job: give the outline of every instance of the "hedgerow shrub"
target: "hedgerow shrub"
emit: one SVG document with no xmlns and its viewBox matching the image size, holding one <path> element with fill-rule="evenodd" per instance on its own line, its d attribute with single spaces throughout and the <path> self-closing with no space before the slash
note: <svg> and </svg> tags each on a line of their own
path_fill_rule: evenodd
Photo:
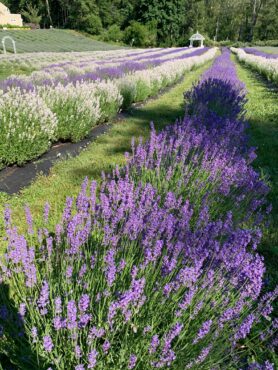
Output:
<svg viewBox="0 0 278 370">
<path fill-rule="evenodd" d="M 144 47 L 149 46 L 149 35 L 150 31 L 147 26 L 135 21 L 132 21 L 128 27 L 124 30 L 124 41 L 128 44 L 134 46 L 140 47 Z"/>
<path fill-rule="evenodd" d="M 123 32 L 118 25 L 114 24 L 109 27 L 106 34 L 105 33 L 104 41 L 109 41 L 118 42 L 123 40 Z"/>
</svg>

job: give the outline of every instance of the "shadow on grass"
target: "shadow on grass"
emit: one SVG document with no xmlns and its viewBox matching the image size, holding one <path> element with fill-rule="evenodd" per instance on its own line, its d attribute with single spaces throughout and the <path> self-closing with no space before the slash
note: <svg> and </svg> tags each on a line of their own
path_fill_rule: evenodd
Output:
<svg viewBox="0 0 278 370">
<path fill-rule="evenodd" d="M 8 285 L 2 283 L 0 286 L 0 339 L 0 370 L 31 370 L 45 369 L 42 367 L 38 366 L 38 360 L 36 355 L 32 350 L 26 337 L 23 321 L 14 304 L 10 297 L 10 290 Z"/>
<path fill-rule="evenodd" d="M 157 120 L 160 124 L 165 125 L 165 121 L 170 120 L 169 124 L 170 123 L 178 117 L 184 115 L 184 108 L 183 104 L 181 104 L 177 106 L 170 106 L 165 100 L 165 104 L 161 104 L 154 106 L 156 107 L 149 106 L 151 107 L 148 106 L 144 108 L 140 108 L 133 111 L 133 118 L 144 122 L 153 120 L 153 121 Z"/>
<path fill-rule="evenodd" d="M 125 120 L 115 124 L 108 135 L 105 135 L 100 138 L 102 147 L 102 168 L 104 172 L 114 169 L 115 164 L 121 164 L 124 162 L 124 158 L 123 154 L 131 151 L 131 138 L 134 137 L 137 139 L 141 136 L 144 140 L 148 138 L 150 130 L 150 123 L 154 122 L 155 130 L 160 131 L 166 126 L 173 123 L 178 119 L 182 117 L 184 112 L 183 103 L 176 107 L 171 107 L 163 105 L 157 105 L 153 107 L 146 107 L 129 110 L 129 116 Z M 76 168 L 72 169 L 73 176 L 82 181 L 86 175 L 90 178 L 97 178 L 99 175 L 99 167 L 95 168 L 91 163 L 86 166 L 82 166 L 82 168 Z M 111 164 L 111 158 L 115 156 L 115 162 Z M 104 160 L 108 157 L 108 161 Z M 125 127 L 121 127 L 122 124 Z"/>
</svg>

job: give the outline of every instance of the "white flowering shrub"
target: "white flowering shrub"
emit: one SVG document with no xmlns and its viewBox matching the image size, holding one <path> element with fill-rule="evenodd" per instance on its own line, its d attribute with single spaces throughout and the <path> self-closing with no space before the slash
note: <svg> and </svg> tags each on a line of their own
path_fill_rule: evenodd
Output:
<svg viewBox="0 0 278 370">
<path fill-rule="evenodd" d="M 117 85 L 113 82 L 108 80 L 109 81 L 99 81 L 94 84 L 90 84 L 96 89 L 96 93 L 99 98 L 100 108 L 100 121 L 103 122 L 108 120 L 114 117 L 119 111 L 121 107 L 123 102 L 123 98 Z"/>
<path fill-rule="evenodd" d="M 125 79 L 120 79 L 117 83 L 120 90 L 121 96 L 123 97 L 122 108 L 125 110 L 129 108 L 135 100 L 136 94 L 136 85 L 131 79 L 123 78 Z"/>
<path fill-rule="evenodd" d="M 53 75 L 52 73 L 41 70 L 43 71 L 37 71 L 33 72 L 30 78 L 29 77 L 31 83 L 38 85 L 40 85 L 44 83 L 44 81 L 52 81 L 54 80 Z"/>
<path fill-rule="evenodd" d="M 18 88 L 13 88 L 4 93 L 0 90 L 0 167 L 16 163 L 20 165 L 27 161 L 40 155 L 47 151 L 52 143 L 55 139 L 55 135 L 57 128 L 57 120 L 56 116 L 46 105 L 39 95 L 32 92 L 23 92 Z"/>
<path fill-rule="evenodd" d="M 233 48 L 231 48 L 231 51 L 235 54 L 236 54 L 240 62 L 243 62 L 261 74 L 265 76 L 269 80 L 274 82 L 278 85 L 278 59 L 265 58 L 265 57 L 246 53 L 243 49 Z"/>
<path fill-rule="evenodd" d="M 145 101 L 151 94 L 152 86 L 152 82 L 149 75 L 148 71 L 143 71 L 147 73 L 145 74 L 144 72 L 144 74 L 140 71 L 136 72 L 135 72 L 134 76 L 131 77 L 134 81 L 136 85 L 136 90 L 135 101 L 139 102 L 140 101 Z"/>
<path fill-rule="evenodd" d="M 60 84 L 54 87 L 50 87 L 46 86 L 38 88 L 38 91 L 50 109 L 57 115 L 58 123 L 56 133 L 57 139 L 70 140 L 76 142 L 85 137 L 96 124 L 99 120 L 101 116 L 100 111 L 100 100 L 96 93 L 96 90 L 93 84 L 80 83 L 76 85 L 71 84 L 64 86 Z"/>
</svg>

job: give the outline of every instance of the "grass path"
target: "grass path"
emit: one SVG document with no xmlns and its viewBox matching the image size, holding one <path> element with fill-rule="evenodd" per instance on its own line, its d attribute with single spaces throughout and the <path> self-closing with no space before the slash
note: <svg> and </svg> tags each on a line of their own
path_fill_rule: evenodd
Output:
<svg viewBox="0 0 278 370">
<path fill-rule="evenodd" d="M 237 69 L 239 78 L 245 83 L 248 91 L 247 118 L 250 125 L 249 132 L 251 145 L 257 147 L 257 158 L 254 164 L 259 169 L 268 176 L 271 189 L 269 199 L 272 204 L 273 208 L 270 227 L 265 231 L 262 244 L 261 243 L 260 251 L 264 256 L 268 268 L 267 273 L 270 280 L 270 284 L 273 288 L 277 284 L 278 280 L 277 258 L 278 256 L 278 88 L 265 81 L 261 76 L 247 68 L 237 63 Z"/>
<path fill-rule="evenodd" d="M 0 66 L 0 80 L 3 80 L 7 78 L 12 75 L 27 75 L 31 74 L 33 70 L 30 68 L 31 69 L 26 68 L 26 69 L 18 67 L 11 65 L 10 67 L 3 69 L 1 65 Z"/>
<path fill-rule="evenodd" d="M 3 214 L 4 205 L 8 203 L 13 210 L 13 219 L 17 225 L 26 227 L 23 217 L 23 208 L 25 204 L 29 205 L 38 226 L 42 224 L 42 212 L 45 202 L 48 201 L 51 206 L 51 221 L 50 230 L 57 222 L 61 216 L 66 196 L 74 196 L 78 194 L 83 179 L 88 176 L 89 180 L 99 180 L 102 171 L 109 172 L 116 164 L 120 165 L 124 163 L 124 153 L 130 150 L 130 144 L 132 137 L 138 138 L 139 137 L 147 138 L 149 133 L 149 125 L 152 120 L 159 131 L 166 125 L 173 122 L 179 117 L 183 117 L 183 92 L 191 88 L 192 84 L 196 81 L 202 72 L 209 67 L 209 63 L 186 74 L 182 82 L 178 84 L 157 98 L 149 101 L 143 106 L 136 109 L 134 108 L 127 117 L 120 120 L 115 123 L 107 134 L 101 136 L 91 144 L 77 157 L 62 161 L 58 163 L 53 167 L 49 176 L 39 176 L 31 186 L 25 189 L 18 195 L 9 196 L 4 193 L 0 193 L 0 212 Z M 3 220 L 1 216 L 0 221 L 1 228 Z"/>
</svg>

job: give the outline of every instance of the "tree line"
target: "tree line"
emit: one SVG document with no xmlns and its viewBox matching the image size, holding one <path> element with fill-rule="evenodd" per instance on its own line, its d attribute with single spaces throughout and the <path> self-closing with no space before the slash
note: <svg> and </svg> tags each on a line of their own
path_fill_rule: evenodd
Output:
<svg viewBox="0 0 278 370">
<path fill-rule="evenodd" d="M 226 40 L 248 42 L 255 40 L 261 40 L 278 39 L 278 0 L 1 0 L 14 12 L 22 12 L 25 22 L 34 23 L 40 23 L 40 27 L 49 27 L 70 28 L 96 35 L 107 41 L 121 41 L 138 46 L 160 46 L 185 45 L 191 34 L 197 31 L 205 35 L 208 39 L 217 41 Z"/>
</svg>

